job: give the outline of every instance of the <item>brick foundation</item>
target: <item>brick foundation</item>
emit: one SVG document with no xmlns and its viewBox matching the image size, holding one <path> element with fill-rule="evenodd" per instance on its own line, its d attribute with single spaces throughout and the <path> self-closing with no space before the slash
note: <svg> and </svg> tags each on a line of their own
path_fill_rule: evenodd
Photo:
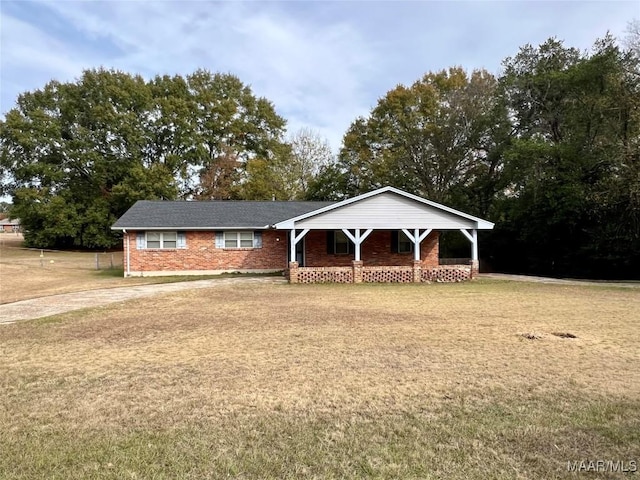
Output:
<svg viewBox="0 0 640 480">
<path fill-rule="evenodd" d="M 452 265 L 444 266 L 445 265 L 421 270 L 421 281 L 429 283 L 432 282 L 457 282 L 472 280 L 472 268 L 468 265 Z"/>
<path fill-rule="evenodd" d="M 476 278 L 479 273 L 479 261 L 475 260 L 476 261 L 472 260 L 470 264 L 470 274 L 471 278 Z"/>
<path fill-rule="evenodd" d="M 374 267 L 364 267 L 363 272 L 363 282 L 368 283 L 410 283 L 414 282 L 414 267 L 396 266 L 376 266 Z"/>
</svg>

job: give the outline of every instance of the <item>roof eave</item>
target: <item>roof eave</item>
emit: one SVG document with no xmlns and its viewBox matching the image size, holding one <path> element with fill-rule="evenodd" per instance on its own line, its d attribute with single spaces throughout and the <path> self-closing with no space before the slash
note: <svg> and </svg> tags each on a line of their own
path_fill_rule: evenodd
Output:
<svg viewBox="0 0 640 480">
<path fill-rule="evenodd" d="M 485 220 L 481 220 L 477 222 L 476 229 L 481 230 L 491 230 L 494 228 L 495 224 L 491 222 Z"/>
<path fill-rule="evenodd" d="M 164 226 L 145 227 L 141 226 L 114 226 L 109 229 L 116 231 L 130 230 L 135 231 L 164 231 L 168 230 L 170 231 L 174 230 L 185 231 L 209 231 L 232 230 L 265 230 L 272 227 L 268 225 L 258 226 L 228 226 L 206 227 Z"/>
</svg>

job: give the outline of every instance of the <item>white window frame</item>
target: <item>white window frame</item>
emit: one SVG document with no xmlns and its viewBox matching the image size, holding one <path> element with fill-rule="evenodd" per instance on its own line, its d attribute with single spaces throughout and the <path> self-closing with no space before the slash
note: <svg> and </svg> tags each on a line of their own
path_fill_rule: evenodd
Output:
<svg viewBox="0 0 640 480">
<path fill-rule="evenodd" d="M 254 249 L 255 236 L 254 231 L 241 231 L 224 231 L 223 241 L 225 249 Z M 250 240 L 241 238 L 242 235 L 250 235 Z M 242 246 L 242 242 L 250 242 L 250 246 Z M 235 241 L 235 245 L 228 245 L 227 242 Z M 233 239 L 230 237 L 236 237 Z"/>
<path fill-rule="evenodd" d="M 414 244 L 412 240 L 408 238 L 404 231 L 400 230 L 398 232 L 398 237 L 397 235 L 398 242 L 396 251 L 399 253 L 409 253 L 413 252 Z M 402 244 L 407 244 L 407 242 L 409 246 L 408 250 L 404 250 L 400 248 Z"/>
<path fill-rule="evenodd" d="M 178 231 L 146 231 L 145 234 L 145 249 L 155 249 L 172 250 L 177 249 L 178 243 Z M 149 234 L 159 235 L 159 247 L 149 247 Z M 174 238 L 171 240 L 165 240 L 165 235 L 172 234 Z M 171 242 L 175 245 L 169 247 L 165 246 L 165 242 Z M 157 241 L 156 239 L 151 241 Z"/>
</svg>

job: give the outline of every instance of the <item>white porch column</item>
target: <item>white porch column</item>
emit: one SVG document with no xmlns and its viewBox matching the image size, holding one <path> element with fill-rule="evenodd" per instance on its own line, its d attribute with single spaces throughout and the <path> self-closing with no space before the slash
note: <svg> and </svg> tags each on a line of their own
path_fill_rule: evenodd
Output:
<svg viewBox="0 0 640 480">
<path fill-rule="evenodd" d="M 354 243 L 355 247 L 355 252 L 354 261 L 361 261 L 361 245 L 364 240 L 369 236 L 372 231 L 372 229 L 367 230 L 361 234 L 361 230 L 357 227 L 354 231 L 355 234 L 353 236 L 348 229 L 344 228 L 342 230 L 345 235 Z"/>
<path fill-rule="evenodd" d="M 290 262 L 295 262 L 296 260 L 296 243 L 297 243 L 295 239 L 296 237 L 296 233 L 295 229 L 291 229 L 290 234 Z"/>
<path fill-rule="evenodd" d="M 406 236 L 413 242 L 414 246 L 414 261 L 420 261 L 420 254 L 421 256 L 420 248 L 421 242 L 431 233 L 432 229 L 425 229 L 425 231 L 420 234 L 420 229 L 416 228 L 412 235 L 408 229 L 402 229 Z"/>
<path fill-rule="evenodd" d="M 472 261 L 477 262 L 478 260 L 478 249 L 477 230 L 473 228 L 472 233 Z"/>
<path fill-rule="evenodd" d="M 471 229 L 471 234 L 465 229 L 459 229 L 471 243 L 471 272 L 472 278 L 479 272 L 478 249 L 477 229 Z"/>
<path fill-rule="evenodd" d="M 478 261 L 477 234 L 477 230 L 472 228 L 471 233 L 465 229 L 460 229 L 460 232 L 470 241 L 472 246 L 472 250 L 471 255 L 472 261 Z"/>
<path fill-rule="evenodd" d="M 296 230 L 292 229 L 290 232 L 290 256 L 291 262 L 296 262 L 296 245 L 309 231 L 308 227 L 307 229 L 303 229 L 296 237 Z"/>
</svg>

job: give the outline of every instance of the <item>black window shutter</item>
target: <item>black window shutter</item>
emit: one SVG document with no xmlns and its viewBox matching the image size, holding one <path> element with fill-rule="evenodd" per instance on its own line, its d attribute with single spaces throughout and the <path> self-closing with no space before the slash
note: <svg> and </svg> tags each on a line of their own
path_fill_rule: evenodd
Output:
<svg viewBox="0 0 640 480">
<path fill-rule="evenodd" d="M 326 234 L 327 250 L 327 254 L 335 254 L 335 234 L 333 230 L 327 230 Z"/>
<path fill-rule="evenodd" d="M 394 253 L 398 253 L 398 249 L 399 233 L 397 230 L 392 230 L 391 233 L 391 252 Z"/>
</svg>

